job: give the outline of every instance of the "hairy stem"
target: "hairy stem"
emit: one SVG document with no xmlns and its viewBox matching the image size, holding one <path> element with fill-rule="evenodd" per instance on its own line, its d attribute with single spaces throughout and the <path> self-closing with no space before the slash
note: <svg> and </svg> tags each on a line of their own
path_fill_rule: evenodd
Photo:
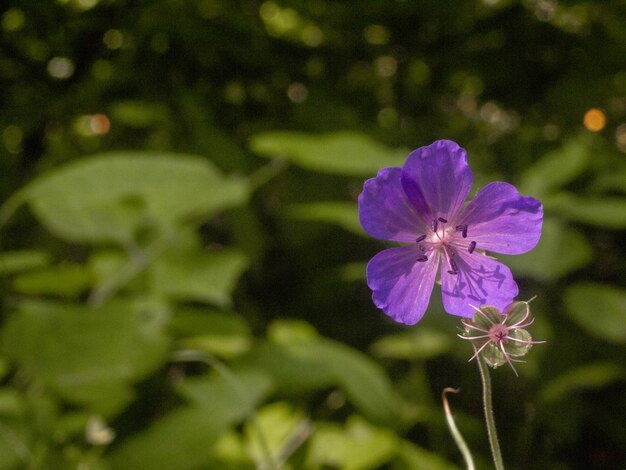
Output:
<svg viewBox="0 0 626 470">
<path fill-rule="evenodd" d="M 484 411 L 489 441 L 495 467 L 496 470 L 504 470 L 504 465 L 497 435 L 496 427 L 493 410 L 491 387 L 490 377 L 488 367 L 483 358 L 478 354 L 477 361 L 483 387 L 483 399 Z"/>
<path fill-rule="evenodd" d="M 447 422 L 451 434 L 458 448 L 464 459 L 467 469 L 468 470 L 474 470 L 475 467 L 471 453 L 464 439 L 456 426 L 454 418 L 450 409 L 446 394 L 449 393 L 458 393 L 459 389 L 447 387 L 442 390 L 442 399 Z"/>
</svg>

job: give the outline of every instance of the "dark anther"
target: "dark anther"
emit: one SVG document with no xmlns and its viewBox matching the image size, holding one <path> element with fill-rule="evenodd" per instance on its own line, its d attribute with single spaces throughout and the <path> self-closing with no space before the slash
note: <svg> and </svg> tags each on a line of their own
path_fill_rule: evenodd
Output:
<svg viewBox="0 0 626 470">
<path fill-rule="evenodd" d="M 456 227 L 456 231 L 461 231 L 462 233 L 463 238 L 466 238 L 467 236 L 467 225 L 457 225 Z"/>
<path fill-rule="evenodd" d="M 434 232 L 437 232 L 438 227 L 438 223 L 436 219 L 433 219 L 432 228 Z"/>
<path fill-rule="evenodd" d="M 476 246 L 476 241 L 472 241 L 469 246 L 468 248 L 468 252 L 471 254 L 475 250 Z"/>
<path fill-rule="evenodd" d="M 448 273 L 453 275 L 457 275 L 458 273 L 458 268 L 456 263 L 453 259 L 449 259 L 451 270 L 448 270 Z"/>
<path fill-rule="evenodd" d="M 420 236 L 416 239 L 416 243 L 419 243 L 423 241 L 426 237 L 426 235 L 422 235 Z"/>
<path fill-rule="evenodd" d="M 425 255 L 420 255 L 417 259 L 416 261 L 420 262 L 424 262 L 428 260 L 428 257 Z"/>
<path fill-rule="evenodd" d="M 443 223 L 447 223 L 447 219 L 443 218 L 444 217 L 440 217 L 439 216 L 438 221 Z"/>
</svg>

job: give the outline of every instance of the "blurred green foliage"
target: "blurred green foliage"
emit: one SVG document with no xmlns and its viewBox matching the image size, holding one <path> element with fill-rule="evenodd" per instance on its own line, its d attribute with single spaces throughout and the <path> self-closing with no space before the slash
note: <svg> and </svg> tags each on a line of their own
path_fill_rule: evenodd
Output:
<svg viewBox="0 0 626 470">
<path fill-rule="evenodd" d="M 521 256 L 501 258 L 513 268 L 524 300 L 535 295 L 533 337 L 549 341 L 532 349 L 517 378 L 506 368 L 493 372 L 496 414 L 508 468 L 621 468 L 626 466 L 625 406 L 626 312 L 624 228 L 626 223 L 626 8 L 622 1 L 492 0 L 451 1 L 317 0 L 55 0 L 5 2 L 0 10 L 0 270 L 2 293 L 0 320 L 0 469 L 203 469 L 301 469 L 450 469 L 462 462 L 446 429 L 439 397 L 444 386 L 463 387 L 451 402 L 458 422 L 482 469 L 489 462 L 477 374 L 467 344 L 457 339 L 459 320 L 444 313 L 436 294 L 422 323 L 410 329 L 393 323 L 373 307 L 364 279 L 365 262 L 383 247 L 359 228 L 356 200 L 364 181 L 382 167 L 400 165 L 409 150 L 445 137 L 465 146 L 478 184 L 505 179 L 545 203 L 544 234 L 536 250 Z"/>
</svg>

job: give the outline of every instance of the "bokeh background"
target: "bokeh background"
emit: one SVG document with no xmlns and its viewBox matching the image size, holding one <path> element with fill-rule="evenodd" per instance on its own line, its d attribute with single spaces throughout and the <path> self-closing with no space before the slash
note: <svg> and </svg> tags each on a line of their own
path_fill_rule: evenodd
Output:
<svg viewBox="0 0 626 470">
<path fill-rule="evenodd" d="M 477 188 L 492 180 L 509 181 L 545 205 L 544 233 L 538 248 L 527 255 L 503 258 L 518 279 L 521 300 L 538 296 L 531 304 L 537 319 L 530 332 L 548 343 L 534 347 L 516 374 L 504 367 L 493 371 L 495 409 L 505 461 L 511 469 L 626 468 L 626 311 L 624 230 L 626 219 L 626 8 L 624 1 L 524 0 L 344 0 L 26 0 L 4 2 L 0 14 L 0 267 L 2 298 L 0 317 L 0 469 L 447 469 L 463 465 L 446 427 L 439 394 L 445 386 L 461 387 L 450 403 L 480 468 L 489 468 L 490 457 L 481 413 L 480 384 L 470 345 L 457 338 L 459 320 L 443 312 L 437 287 L 425 318 L 413 328 L 395 324 L 373 306 L 363 277 L 366 260 L 388 245 L 365 236 L 358 222 L 356 200 L 364 182 L 382 167 L 401 165 L 410 150 L 446 137 L 467 148 Z"/>
</svg>

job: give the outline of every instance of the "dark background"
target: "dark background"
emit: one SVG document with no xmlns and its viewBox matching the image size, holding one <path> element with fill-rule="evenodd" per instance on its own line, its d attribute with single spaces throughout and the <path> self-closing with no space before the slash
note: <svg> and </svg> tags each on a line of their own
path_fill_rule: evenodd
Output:
<svg viewBox="0 0 626 470">
<path fill-rule="evenodd" d="M 544 234 L 538 248 L 525 256 L 500 258 L 512 268 L 523 300 L 538 296 L 531 304 L 537 320 L 530 333 L 548 343 L 533 348 L 516 377 L 508 367 L 493 371 L 495 408 L 505 460 L 509 468 L 623 468 L 626 464 L 625 404 L 626 314 L 624 230 L 626 223 L 626 4 L 620 1 L 494 0 L 470 1 L 296 1 L 212 0 L 186 1 L 6 1 L 0 12 L 0 223 L 0 268 L 3 302 L 0 317 L 0 468 L 252 468 L 264 459 L 258 429 L 275 455 L 285 451 L 291 468 L 445 468 L 463 464 L 445 427 L 439 395 L 446 385 L 463 388 L 451 401 L 460 427 L 480 464 L 488 466 L 489 452 L 481 418 L 480 387 L 469 344 L 457 339 L 458 319 L 443 312 L 437 287 L 424 320 L 412 328 L 396 325 L 373 306 L 364 278 L 365 262 L 385 246 L 359 229 L 355 202 L 364 181 L 389 164 L 401 165 L 408 151 L 441 138 L 452 139 L 467 149 L 477 188 L 492 180 L 508 181 L 545 204 Z M 199 190 L 175 171 L 182 154 L 194 154 L 216 176 Z M 148 158 L 129 168 L 89 167 L 73 180 L 63 170 L 115 150 L 125 159 Z M 196 200 L 216 201 L 230 179 L 244 194 L 198 214 Z M 285 443 L 300 423 L 315 423 L 315 432 L 292 450 Z M 132 273 L 101 299 L 94 292 L 129 267 Z M 223 388 L 247 389 L 257 417 Z M 175 209 L 163 209 L 158 195 L 181 198 Z M 128 229 L 121 238 L 104 234 L 118 222 Z M 122 184 L 146 186 L 136 194 L 116 190 Z M 156 155 L 173 165 L 161 171 L 151 165 Z M 100 418 L 104 434 L 84 433 Z M 195 351 L 194 360 L 177 360 L 180 351 Z M 84 221 L 71 208 L 85 204 Z M 95 236 L 76 229 L 90 225 Z"/>
</svg>

